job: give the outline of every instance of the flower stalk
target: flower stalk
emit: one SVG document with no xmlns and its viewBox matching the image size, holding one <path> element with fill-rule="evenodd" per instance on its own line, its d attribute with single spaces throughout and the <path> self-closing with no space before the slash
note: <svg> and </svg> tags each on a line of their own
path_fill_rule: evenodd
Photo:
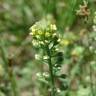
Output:
<svg viewBox="0 0 96 96">
<path fill-rule="evenodd" d="M 54 78 L 53 67 L 51 59 L 50 49 L 48 47 L 47 52 L 47 53 L 49 57 L 48 61 L 50 74 L 51 84 L 50 82 L 51 90 L 51 96 L 55 96 L 55 85 Z"/>
</svg>

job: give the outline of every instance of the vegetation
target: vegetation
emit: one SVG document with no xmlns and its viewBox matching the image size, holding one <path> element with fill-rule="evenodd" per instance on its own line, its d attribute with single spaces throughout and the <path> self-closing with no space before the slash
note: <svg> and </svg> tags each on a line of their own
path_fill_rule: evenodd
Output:
<svg viewBox="0 0 96 96">
<path fill-rule="evenodd" d="M 96 96 L 96 9 L 96 0 L 0 0 L 0 96 Z"/>
</svg>

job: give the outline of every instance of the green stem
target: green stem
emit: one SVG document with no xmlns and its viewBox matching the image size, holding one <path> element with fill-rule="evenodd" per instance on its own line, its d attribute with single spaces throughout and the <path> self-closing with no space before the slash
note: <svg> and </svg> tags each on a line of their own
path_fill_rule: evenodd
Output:
<svg viewBox="0 0 96 96">
<path fill-rule="evenodd" d="M 17 89 L 16 79 L 15 78 L 14 74 L 12 74 L 12 77 L 10 77 L 11 84 L 14 96 L 19 96 Z"/>
<path fill-rule="evenodd" d="M 47 50 L 47 54 L 49 57 L 48 61 L 50 74 L 51 82 L 50 81 L 51 86 L 50 84 L 51 88 L 51 96 L 55 96 L 55 84 L 54 79 L 53 68 L 52 64 L 51 57 L 50 49 L 48 47 Z"/>
<path fill-rule="evenodd" d="M 12 92 L 13 92 L 14 96 L 18 96 L 18 92 L 17 92 L 17 84 L 16 84 L 15 76 L 14 76 L 13 71 L 8 70 L 10 69 L 10 66 L 9 66 L 9 60 L 8 60 L 8 57 L 6 56 L 6 51 L 3 40 L 0 41 L 0 49 L 1 49 L 2 58 L 4 62 L 4 68 L 5 68 L 6 76 L 9 82 L 10 81 L 11 83 Z M 9 92 L 6 93 L 6 96 L 10 96 L 10 95 L 8 95 Z M 7 82 L 7 85 L 8 85 L 8 82 Z M 14 70 L 12 68 L 11 69 Z M 11 66 L 12 67 L 12 66 Z M 11 75 L 10 75 L 11 74 Z"/>
<path fill-rule="evenodd" d="M 92 83 L 93 80 L 92 77 L 93 73 L 92 75 L 92 69 L 90 64 L 90 84 L 91 92 L 92 96 L 95 96 L 93 85 L 93 81 Z"/>
</svg>

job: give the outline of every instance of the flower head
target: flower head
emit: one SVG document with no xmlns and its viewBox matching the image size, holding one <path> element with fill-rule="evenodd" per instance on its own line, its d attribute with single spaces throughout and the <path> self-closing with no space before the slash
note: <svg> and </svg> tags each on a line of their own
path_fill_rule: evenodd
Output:
<svg viewBox="0 0 96 96">
<path fill-rule="evenodd" d="M 30 29 L 31 30 L 30 34 L 32 37 L 33 41 L 32 42 L 35 47 L 35 45 L 38 46 L 45 46 L 43 45 L 48 44 L 52 41 L 54 41 L 54 38 L 57 36 L 54 36 L 54 34 L 57 35 L 56 32 L 57 28 L 55 24 L 50 21 L 46 20 L 47 19 L 43 19 L 40 21 L 35 23 Z"/>
</svg>

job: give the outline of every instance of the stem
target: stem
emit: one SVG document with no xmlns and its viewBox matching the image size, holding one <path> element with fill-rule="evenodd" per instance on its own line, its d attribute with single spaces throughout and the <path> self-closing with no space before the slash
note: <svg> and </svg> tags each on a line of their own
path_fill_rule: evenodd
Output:
<svg viewBox="0 0 96 96">
<path fill-rule="evenodd" d="M 52 64 L 51 57 L 50 49 L 48 47 L 47 50 L 47 54 L 49 57 L 48 61 L 50 74 L 51 83 L 50 81 L 52 91 L 51 92 L 51 96 L 55 96 L 55 84 L 54 79 L 53 68 Z"/>
<path fill-rule="evenodd" d="M 4 63 L 3 67 L 6 73 L 5 76 L 6 77 L 5 82 L 6 87 L 10 84 L 8 84 L 9 82 L 9 81 L 8 77 L 9 79 L 8 72 L 8 62 L 6 54 L 6 52 L 3 42 L 3 40 L 0 40 L 0 47 L 2 58 L 4 62 Z M 10 96 L 10 93 L 8 89 L 6 88 L 5 90 L 5 94 L 6 96 Z"/>
<path fill-rule="evenodd" d="M 9 63 L 10 59 L 9 61 L 6 55 L 6 50 L 4 45 L 3 40 L 0 42 L 2 44 L 0 46 L 1 50 L 2 58 L 4 62 L 4 66 L 6 74 L 6 76 L 9 82 L 10 80 L 11 84 L 12 91 L 14 95 L 14 96 L 18 96 L 18 93 L 16 89 L 17 89 L 17 85 L 16 82 L 14 74 L 13 76 L 13 72 L 12 69 L 13 71 L 12 66 L 10 67 L 9 65 L 12 65 Z M 6 96 L 11 96 L 7 94 L 10 92 L 6 92 Z M 7 84 L 5 85 L 8 85 L 8 81 Z M 11 69 L 11 72 L 10 70 Z"/>
<path fill-rule="evenodd" d="M 15 76 L 13 75 L 14 76 L 10 77 L 11 84 L 14 96 L 19 96 L 17 89 L 17 86 Z"/>
<path fill-rule="evenodd" d="M 90 64 L 90 86 L 92 94 L 92 96 L 95 96 L 93 85 L 93 81 L 92 83 L 93 80 L 92 77 L 92 69 Z"/>
<path fill-rule="evenodd" d="M 18 90 L 17 89 L 17 85 L 15 75 L 13 71 L 13 59 L 11 58 L 9 59 L 8 60 L 8 66 L 9 64 L 8 69 L 9 79 L 11 83 L 11 86 L 13 93 L 14 96 L 19 96 Z"/>
</svg>

